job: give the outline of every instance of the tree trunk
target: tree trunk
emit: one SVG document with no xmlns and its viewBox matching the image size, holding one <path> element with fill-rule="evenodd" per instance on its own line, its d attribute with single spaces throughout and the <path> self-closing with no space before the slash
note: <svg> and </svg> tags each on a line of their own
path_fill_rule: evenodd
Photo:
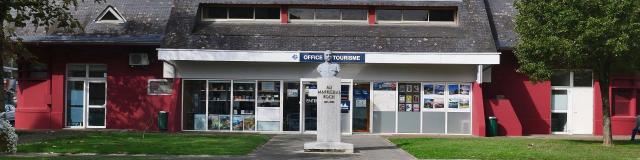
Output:
<svg viewBox="0 0 640 160">
<path fill-rule="evenodd" d="M 602 70 L 598 76 L 598 77 L 600 84 L 600 89 L 602 104 L 602 120 L 603 128 L 602 132 L 603 138 L 603 145 L 606 146 L 613 146 L 613 140 L 611 130 L 611 123 L 610 104 L 609 93 L 610 95 L 609 88 L 610 84 L 608 67 L 605 68 L 607 69 Z"/>
<path fill-rule="evenodd" d="M 0 90 L 1 88 L 0 99 L 0 104 L 2 104 L 0 107 L 0 113 L 5 111 L 5 107 L 4 105 L 6 101 L 6 88 L 4 79 L 5 77 L 5 73 L 4 68 L 5 64 L 4 60 L 5 56 L 5 48 L 8 43 L 7 40 L 5 33 L 4 21 L 8 11 L 8 4 L 5 3 L 7 2 L 3 2 L 0 6 L 0 39 L 0 66 L 2 67 L 2 71 L 0 74 L 1 85 Z"/>
</svg>

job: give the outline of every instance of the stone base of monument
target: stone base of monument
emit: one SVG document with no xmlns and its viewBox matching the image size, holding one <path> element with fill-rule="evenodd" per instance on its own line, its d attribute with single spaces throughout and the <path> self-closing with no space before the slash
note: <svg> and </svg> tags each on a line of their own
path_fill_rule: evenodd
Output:
<svg viewBox="0 0 640 160">
<path fill-rule="evenodd" d="M 348 143 L 336 142 L 308 142 L 304 144 L 304 150 L 305 152 L 314 153 L 337 153 L 350 154 L 354 153 L 354 148 L 353 144 Z"/>
</svg>

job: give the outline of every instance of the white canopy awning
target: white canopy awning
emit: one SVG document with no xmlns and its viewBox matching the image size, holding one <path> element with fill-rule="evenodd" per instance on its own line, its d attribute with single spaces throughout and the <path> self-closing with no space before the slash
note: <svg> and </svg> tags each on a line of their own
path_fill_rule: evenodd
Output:
<svg viewBox="0 0 640 160">
<path fill-rule="evenodd" d="M 158 49 L 158 59 L 170 61 L 213 61 L 246 62 L 283 62 L 296 63 L 301 62 L 300 54 L 311 53 L 322 53 L 325 51 L 270 51 L 248 50 L 217 50 L 195 49 Z M 351 52 L 333 51 L 336 53 L 347 55 L 351 54 L 364 56 L 363 61 L 358 63 L 399 64 L 499 64 L 500 60 L 500 52 L 475 52 L 451 53 L 429 52 Z"/>
</svg>

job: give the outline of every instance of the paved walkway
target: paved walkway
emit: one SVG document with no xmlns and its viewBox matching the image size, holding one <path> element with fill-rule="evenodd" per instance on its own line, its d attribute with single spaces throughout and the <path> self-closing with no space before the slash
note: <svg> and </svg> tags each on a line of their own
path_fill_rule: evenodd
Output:
<svg viewBox="0 0 640 160">
<path fill-rule="evenodd" d="M 359 135 L 343 136 L 343 142 L 355 144 L 355 154 L 333 154 L 311 153 L 303 153 L 303 146 L 305 142 L 310 142 L 315 140 L 315 135 L 275 135 L 269 142 L 252 154 L 250 156 L 251 159 L 301 159 L 309 160 L 332 159 L 367 159 L 374 160 L 378 159 L 385 160 L 406 160 L 415 159 L 413 156 L 402 150 L 396 147 L 386 139 L 376 135 Z"/>
</svg>

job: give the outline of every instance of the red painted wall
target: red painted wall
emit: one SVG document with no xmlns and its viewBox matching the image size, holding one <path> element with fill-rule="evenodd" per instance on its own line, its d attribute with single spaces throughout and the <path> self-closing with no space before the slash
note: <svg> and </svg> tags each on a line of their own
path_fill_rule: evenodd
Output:
<svg viewBox="0 0 640 160">
<path fill-rule="evenodd" d="M 485 102 L 485 108 L 487 117 L 491 116 L 498 117 L 497 121 L 498 125 L 498 135 L 503 136 L 523 136 L 523 127 L 518 116 L 516 114 L 512 104 L 508 99 L 490 99 Z"/>
<path fill-rule="evenodd" d="M 180 131 L 180 112 L 178 104 L 179 100 L 180 80 L 176 79 L 174 83 L 174 94 L 165 96 L 153 96 L 147 95 L 147 84 L 149 79 L 157 79 L 162 78 L 162 62 L 156 60 L 157 46 L 129 46 L 107 45 L 67 45 L 61 46 L 47 45 L 29 47 L 37 56 L 46 58 L 50 68 L 51 78 L 46 80 L 35 81 L 19 80 L 19 102 L 16 117 L 16 128 L 21 129 L 60 129 L 64 127 L 64 105 L 65 77 L 66 65 L 70 63 L 98 63 L 107 65 L 107 129 L 114 129 L 157 130 L 157 112 L 163 110 L 169 112 L 169 124 L 170 131 Z M 151 62 L 150 66 L 134 67 L 128 66 L 128 54 L 133 52 L 140 53 L 149 53 Z"/>
<path fill-rule="evenodd" d="M 483 96 L 482 89 L 481 85 L 474 81 L 472 90 L 478 92 L 473 92 L 472 99 L 473 106 L 472 110 L 473 118 L 472 135 L 479 136 L 486 136 L 486 123 L 485 119 L 486 119 L 485 107 L 483 103 Z"/>
<path fill-rule="evenodd" d="M 504 52 L 501 56 L 501 63 L 492 67 L 492 82 L 483 84 L 485 99 L 485 103 L 499 95 L 503 95 L 505 99 L 509 100 L 520 124 L 522 124 L 522 135 L 539 134 L 550 134 L 550 113 L 551 115 L 550 106 L 550 82 L 545 82 L 535 83 L 531 81 L 525 76 L 516 72 L 518 66 L 515 56 L 510 52 Z M 498 121 L 508 123 L 512 118 L 497 115 Z M 504 128 L 506 133 L 518 133 L 520 129 L 516 128 Z"/>
<path fill-rule="evenodd" d="M 612 125 L 611 127 L 613 135 L 630 135 L 632 130 L 636 124 L 636 116 L 618 116 L 612 115 L 611 118 Z M 602 104 L 600 88 L 600 84 L 596 79 L 594 86 L 595 93 L 594 94 L 594 135 L 602 135 L 603 130 L 602 111 Z M 617 88 L 628 88 L 633 89 L 640 90 L 640 77 L 618 76 L 612 76 L 611 85 L 609 88 L 610 96 L 610 106 L 615 107 L 612 105 L 613 99 L 612 92 L 614 87 Z M 638 100 L 636 95 L 636 97 L 635 104 Z M 636 108 L 632 108 L 631 110 L 633 114 L 633 110 Z M 613 115 L 613 107 L 611 112 Z M 636 112 L 640 112 L 640 111 L 635 111 Z"/>
</svg>

